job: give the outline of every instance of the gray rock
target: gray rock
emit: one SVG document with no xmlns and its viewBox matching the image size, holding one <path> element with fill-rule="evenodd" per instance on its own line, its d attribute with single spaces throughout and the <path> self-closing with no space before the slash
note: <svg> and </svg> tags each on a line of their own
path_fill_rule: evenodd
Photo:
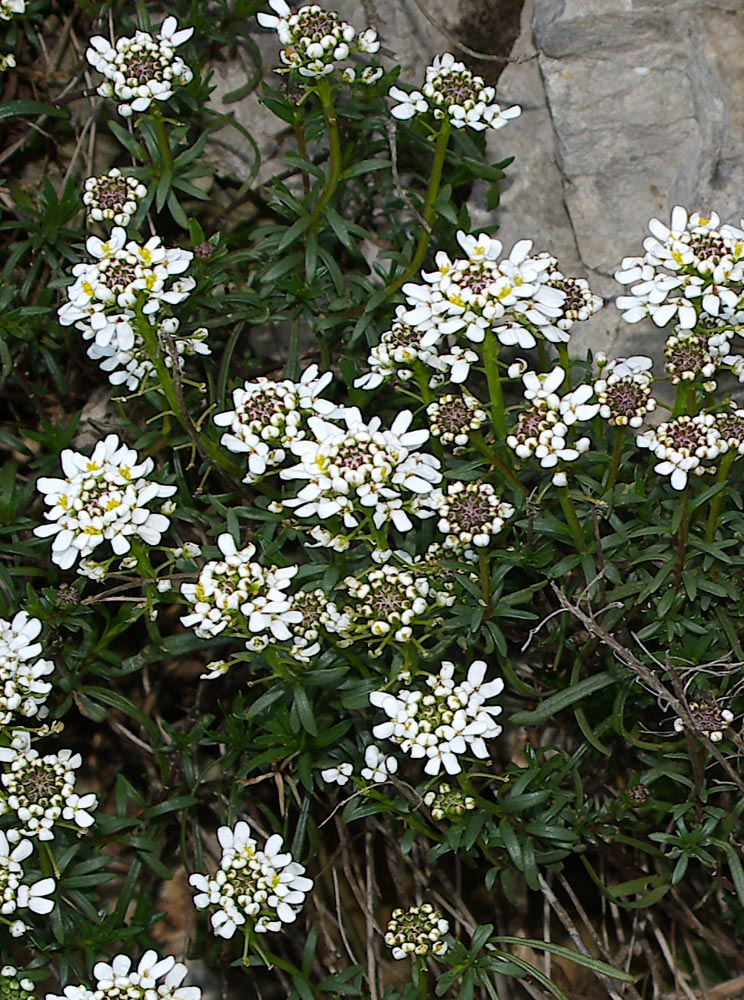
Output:
<svg viewBox="0 0 744 1000">
<path fill-rule="evenodd" d="M 699 211 L 717 210 L 724 220 L 738 222 L 744 167 L 744 109 L 736 96 L 744 85 L 744 70 L 736 56 L 744 43 L 744 24 L 739 3 L 728 0 L 533 0 L 532 11 L 526 9 L 522 33 L 513 53 L 537 53 L 536 63 L 511 64 L 500 79 L 500 99 L 525 103 L 525 113 L 504 135 L 504 145 L 517 156 L 504 191 L 500 216 L 504 237 L 515 238 L 541 232 L 540 245 L 555 252 L 567 270 L 577 267 L 599 294 L 612 298 L 623 292 L 611 277 L 623 256 L 639 253 L 650 217 L 666 219 L 675 203 Z M 611 305 L 577 331 L 577 342 L 625 354 L 642 347 L 659 355 L 664 337 L 651 323 L 628 328 Z M 562 208 L 554 208 L 559 191 Z"/>
</svg>

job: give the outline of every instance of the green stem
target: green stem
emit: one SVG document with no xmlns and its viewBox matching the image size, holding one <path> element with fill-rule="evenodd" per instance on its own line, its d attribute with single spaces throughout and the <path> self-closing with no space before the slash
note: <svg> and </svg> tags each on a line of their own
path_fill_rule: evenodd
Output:
<svg viewBox="0 0 744 1000">
<path fill-rule="evenodd" d="M 296 317 L 291 323 L 286 365 L 285 369 L 287 378 L 294 381 L 299 377 L 299 348 L 300 332 L 298 319 Z"/>
<path fill-rule="evenodd" d="M 419 1000 L 428 1000 L 429 995 L 428 978 L 428 970 L 426 966 L 426 962 L 424 958 L 420 958 L 418 961 L 418 996 Z"/>
<path fill-rule="evenodd" d="M 706 542 L 712 542 L 715 540 L 715 534 L 724 499 L 723 494 L 723 489 L 714 496 L 711 504 L 708 519 L 706 533 Z M 726 483 L 730 468 L 738 454 L 734 449 L 724 455 L 718 470 L 716 481 L 719 484 Z"/>
<path fill-rule="evenodd" d="M 498 353 L 495 337 L 487 331 L 483 344 L 483 357 L 490 400 L 490 409 L 492 422 L 497 440 L 501 442 L 505 441 L 507 433 L 503 393 L 498 365 Z"/>
<path fill-rule="evenodd" d="M 155 329 L 147 317 L 142 312 L 140 307 L 135 307 L 138 330 L 142 337 L 149 359 L 152 363 L 158 377 L 159 384 L 172 412 L 191 439 L 200 457 L 210 465 L 226 472 L 238 482 L 243 478 L 240 469 L 224 455 L 216 444 L 207 438 L 203 438 L 199 433 L 185 406 L 168 367 L 162 357 Z"/>
<path fill-rule="evenodd" d="M 485 549 L 481 548 L 479 551 L 479 569 L 482 595 L 482 599 L 486 607 L 486 611 L 484 617 L 488 619 L 491 613 L 491 586 L 490 567 L 488 555 Z"/>
<path fill-rule="evenodd" d="M 155 130 L 162 162 L 162 174 L 172 175 L 174 170 L 174 162 L 168 134 L 162 115 L 159 108 L 155 107 L 150 117 L 154 125 Z"/>
<path fill-rule="evenodd" d="M 678 587 L 684 567 L 686 555 L 689 530 L 690 515 L 689 506 L 688 487 L 686 486 L 682 493 L 681 501 L 682 509 L 682 514 L 679 529 L 677 551 L 677 559 L 674 577 L 675 585 Z"/>
<path fill-rule="evenodd" d="M 447 119 L 443 119 L 437 139 L 428 188 L 422 212 L 422 226 L 413 258 L 403 272 L 386 286 L 385 292 L 390 296 L 417 274 L 423 263 L 430 242 L 431 228 L 434 216 L 434 206 L 438 195 L 452 127 Z"/>
<path fill-rule="evenodd" d="M 567 487 L 563 486 L 558 488 L 558 493 L 560 502 L 566 522 L 578 552 L 582 553 L 586 552 L 586 544 L 578 517 Z"/>
<path fill-rule="evenodd" d="M 565 381 L 563 387 L 565 391 L 570 390 L 571 386 L 571 372 L 572 366 L 566 343 L 560 343 L 558 346 L 559 359 L 561 366 L 566 373 Z"/>
<path fill-rule="evenodd" d="M 318 82 L 316 89 L 321 105 L 328 135 L 329 155 L 328 172 L 324 189 L 312 213 L 312 222 L 307 231 L 308 235 L 316 232 L 322 221 L 324 211 L 335 193 L 340 180 L 342 163 L 341 148 L 337 117 L 330 83 L 327 78 L 323 77 Z"/>
<path fill-rule="evenodd" d="M 488 460 L 491 464 L 517 492 L 525 493 L 525 488 L 509 465 L 501 459 L 499 455 L 487 445 L 482 436 L 479 432 L 473 432 L 470 436 L 470 441 Z"/>
<path fill-rule="evenodd" d="M 608 492 L 612 490 L 616 481 L 622 455 L 625 435 L 623 427 L 617 427 L 616 432 L 612 457 L 608 475 L 605 485 L 605 491 Z"/>
<path fill-rule="evenodd" d="M 299 156 L 303 159 L 307 159 L 307 153 L 305 132 L 304 127 L 302 113 L 298 110 L 295 115 L 294 120 L 294 129 L 298 152 Z M 307 171 L 302 169 L 303 190 L 305 195 L 310 194 L 310 180 Z"/>
</svg>

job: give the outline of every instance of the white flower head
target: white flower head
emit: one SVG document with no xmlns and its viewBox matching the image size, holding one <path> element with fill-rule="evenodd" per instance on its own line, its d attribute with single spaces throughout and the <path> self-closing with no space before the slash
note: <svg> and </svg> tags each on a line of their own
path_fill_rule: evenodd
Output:
<svg viewBox="0 0 744 1000">
<path fill-rule="evenodd" d="M 388 720 L 373 729 L 374 738 L 390 740 L 413 758 L 425 760 L 425 773 L 437 776 L 442 768 L 449 774 L 457 774 L 462 770 L 459 757 L 468 754 L 484 760 L 490 755 L 486 741 L 499 735 L 502 729 L 493 719 L 501 713 L 501 707 L 487 704 L 488 700 L 503 691 L 503 681 L 499 678 L 484 684 L 486 664 L 481 660 L 471 663 L 466 679 L 457 684 L 454 679 L 455 665 L 449 661 L 443 661 L 439 673 L 426 677 L 425 683 L 413 688 L 401 688 L 395 693 L 377 691 L 370 693 L 370 702 L 388 715 Z"/>
<path fill-rule="evenodd" d="M 112 434 L 96 444 L 91 456 L 65 449 L 61 455 L 61 464 L 65 478 L 39 478 L 37 486 L 49 508 L 45 514 L 48 524 L 37 527 L 34 532 L 39 537 L 52 537 L 52 561 L 63 569 L 70 569 L 78 559 L 85 559 L 104 542 L 108 542 L 115 556 L 125 556 L 131 550 L 131 540 L 137 539 L 148 545 L 157 545 L 170 523 L 162 513 L 150 511 L 149 506 L 153 501 L 169 497 L 177 491 L 175 486 L 162 485 L 147 478 L 154 469 L 154 462 L 150 457 L 141 462 L 136 452 L 120 442 L 117 435 Z"/>
<path fill-rule="evenodd" d="M 155 38 L 147 32 L 138 30 L 133 37 L 122 37 L 117 40 L 115 46 L 101 36 L 92 37 L 86 55 L 87 61 L 105 77 L 97 89 L 98 95 L 116 99 L 118 113 L 125 118 L 147 110 L 153 100 L 164 101 L 172 96 L 177 86 L 185 86 L 193 79 L 193 73 L 174 49 L 189 39 L 193 33 L 193 28 L 178 30 L 176 18 L 169 16 L 161 24 L 159 33 Z"/>
<path fill-rule="evenodd" d="M 391 110 L 391 115 L 400 120 L 407 120 L 418 114 L 432 114 L 435 119 L 446 119 L 451 126 L 459 129 L 468 127 L 479 132 L 487 128 L 499 129 L 521 114 L 521 108 L 514 106 L 503 109 L 495 102 L 495 88 L 486 85 L 482 77 L 475 75 L 449 52 L 436 57 L 431 65 L 427 67 L 425 82 L 420 91 L 405 92 L 397 87 L 392 87 L 388 95 L 398 102 Z"/>
<path fill-rule="evenodd" d="M 716 467 L 710 464 L 728 449 L 727 441 L 722 436 L 716 416 L 704 411 L 694 416 L 684 414 L 638 435 L 635 441 L 639 447 L 648 448 L 659 461 L 654 470 L 661 475 L 668 475 L 673 488 L 679 491 L 685 489 L 689 474 L 698 476 L 714 472 Z"/>
<path fill-rule="evenodd" d="M 147 188 L 133 177 L 123 175 L 118 168 L 113 167 L 104 175 L 87 178 L 84 184 L 83 202 L 87 209 L 87 222 L 112 222 L 115 226 L 127 227 L 135 214 L 138 204 L 147 194 Z"/>
<path fill-rule="evenodd" d="M 12 843 L 24 836 L 46 841 L 54 839 L 54 827 L 58 820 L 84 831 L 94 824 L 93 812 L 98 804 L 94 793 L 79 795 L 76 790 L 76 771 L 82 763 L 80 755 L 64 749 L 42 757 L 26 740 L 22 746 L 0 749 L 0 758 L 7 768 L 0 778 L 3 796 L 0 800 L 0 813 L 16 812 L 18 824 L 6 834 Z"/>
<path fill-rule="evenodd" d="M 48 993 L 45 1000 L 114 1000 L 125 995 L 129 1000 L 151 1000 L 156 997 L 160 1000 L 201 1000 L 201 991 L 198 987 L 181 985 L 188 974 L 188 968 L 171 956 L 160 958 L 155 951 L 149 950 L 144 953 L 136 967 L 132 969 L 132 961 L 129 956 L 122 954 L 115 956 L 110 962 L 98 962 L 92 970 L 96 981 L 94 991 L 83 985 L 66 987 L 63 997 Z"/>
<path fill-rule="evenodd" d="M 319 376 L 317 365 L 308 368 L 297 383 L 289 380 L 277 381 L 262 377 L 233 390 L 233 409 L 218 414 L 213 418 L 216 424 L 227 429 L 219 441 L 231 452 L 246 455 L 248 470 L 244 482 L 253 483 L 282 464 L 292 443 L 305 437 L 307 433 L 307 421 L 310 416 L 332 416 L 337 410 L 333 403 L 320 396 L 332 379 L 330 371 Z"/>
<path fill-rule="evenodd" d="M 54 670 L 54 663 L 40 656 L 43 647 L 37 640 L 43 626 L 38 619 L 30 618 L 27 612 L 20 611 L 9 621 L 0 618 L 0 724 L 7 725 L 15 715 L 25 718 L 43 718 L 49 713 L 45 703 L 53 685 L 46 679 Z"/>
<path fill-rule="evenodd" d="M 193 903 L 199 909 L 212 909 L 211 924 L 216 937 L 232 938 L 238 928 L 262 933 L 281 930 L 284 924 L 293 923 L 304 904 L 305 896 L 313 887 L 312 879 L 305 877 L 305 868 L 293 860 L 290 853 L 282 851 L 282 838 L 277 835 L 270 836 L 261 850 L 252 836 L 248 824 L 241 821 L 233 828 L 225 826 L 218 829 L 218 838 L 223 851 L 219 868 L 214 876 L 196 874 L 190 875 L 189 882 L 198 891 Z"/>
<path fill-rule="evenodd" d="M 358 33 L 355 28 L 342 20 L 336 12 L 327 11 L 316 4 L 304 4 L 295 14 L 284 0 L 268 0 L 274 14 L 258 13 L 257 18 L 261 26 L 275 30 L 281 44 L 286 47 L 279 51 L 283 67 L 276 72 L 285 73 L 295 70 L 303 77 L 316 78 L 331 75 L 354 53 L 375 54 L 381 47 L 375 31 L 369 27 Z M 375 67 L 366 67 L 362 82 L 369 83 L 379 76 Z M 348 66 L 341 74 L 341 78 L 352 83 L 356 78 L 355 71 Z"/>
<path fill-rule="evenodd" d="M 209 562 L 203 567 L 196 584 L 186 583 L 181 586 L 181 591 L 192 611 L 181 619 L 183 625 L 194 630 L 198 637 L 208 639 L 223 633 L 236 635 L 246 640 L 247 648 L 256 649 L 256 640 L 262 649 L 269 642 L 290 640 L 292 636 L 291 628 L 302 621 L 302 612 L 293 610 L 291 597 L 285 593 L 297 571 L 297 566 L 279 568 L 274 566 L 265 568 L 253 558 L 257 550 L 251 543 L 239 551 L 231 535 L 224 533 L 218 537 L 218 546 L 223 558 Z M 220 676 L 225 670 L 219 670 L 210 676 Z"/>
<path fill-rule="evenodd" d="M 401 411 L 389 429 L 383 429 L 377 416 L 366 424 L 357 408 L 347 408 L 341 416 L 345 426 L 312 416 L 307 422 L 314 439 L 309 437 L 292 443 L 291 450 L 300 460 L 297 464 L 280 472 L 281 479 L 306 481 L 297 496 L 284 502 L 284 508 L 294 509 L 299 517 L 313 516 L 325 521 L 333 517 L 341 518 L 346 528 L 356 528 L 363 515 L 370 515 L 378 528 L 390 521 L 400 531 L 407 532 L 413 527 L 408 513 L 417 513 L 415 499 L 431 491 L 441 479 L 438 459 L 415 450 L 430 437 L 427 430 L 408 430 L 413 416 L 410 411 Z"/>
</svg>

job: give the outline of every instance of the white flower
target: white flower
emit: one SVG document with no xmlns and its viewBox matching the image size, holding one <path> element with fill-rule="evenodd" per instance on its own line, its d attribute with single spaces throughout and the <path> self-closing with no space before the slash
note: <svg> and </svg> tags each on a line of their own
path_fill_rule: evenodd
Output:
<svg viewBox="0 0 744 1000">
<path fill-rule="evenodd" d="M 65 987 L 64 996 L 46 994 L 46 1000 L 114 1000 L 124 996 L 129 1000 L 152 1000 L 156 997 L 160 1000 L 200 1000 L 201 991 L 198 987 L 181 985 L 188 972 L 187 967 L 170 956 L 160 959 L 155 951 L 147 950 L 133 971 L 131 958 L 123 954 L 115 956 L 110 962 L 99 962 L 92 968 L 96 982 L 95 991 L 83 985 Z"/>
<path fill-rule="evenodd" d="M 446 373 L 449 367 L 454 371 L 459 359 L 453 359 L 449 365 L 444 359 L 440 358 L 434 345 L 422 346 L 424 331 L 407 323 L 404 318 L 407 311 L 406 306 L 397 306 L 396 317 L 390 328 L 382 334 L 379 344 L 371 349 L 367 360 L 372 370 L 354 380 L 354 387 L 373 390 L 389 380 L 407 381 L 413 377 L 415 363 L 419 361 L 437 373 Z M 463 377 L 455 381 L 463 381 L 467 376 L 467 368 Z M 472 362 L 477 360 L 477 355 L 472 354 Z M 461 373 L 461 367 L 456 367 L 457 375 Z"/>
<path fill-rule="evenodd" d="M 486 665 L 484 661 L 474 661 L 469 668 L 467 679 L 456 685 L 454 679 L 454 663 L 443 660 L 439 674 L 426 676 L 426 686 L 412 689 L 402 688 L 395 693 L 377 691 L 370 693 L 370 702 L 388 715 L 388 721 L 373 728 L 373 735 L 378 739 L 389 739 L 413 758 L 426 760 L 425 773 L 436 776 L 442 767 L 449 775 L 461 772 L 459 757 L 469 753 L 483 760 L 490 755 L 485 740 L 494 738 L 501 733 L 501 727 L 493 721 L 501 712 L 501 707 L 486 704 L 488 700 L 501 692 L 504 682 L 499 678 L 484 684 Z"/>
<path fill-rule="evenodd" d="M 324 782 L 329 783 L 335 783 L 341 786 L 345 785 L 349 780 L 353 773 L 353 765 L 348 762 L 344 762 L 335 767 L 325 769 L 321 771 L 321 777 Z"/>
<path fill-rule="evenodd" d="M 588 437 L 575 438 L 569 445 L 570 428 L 577 423 L 592 419 L 599 412 L 600 403 L 588 403 L 593 393 L 593 387 L 589 384 L 582 385 L 561 397 L 555 392 L 564 382 L 565 372 L 559 365 L 550 372 L 545 374 L 526 372 L 522 377 L 525 387 L 524 396 L 531 400 L 531 405 L 519 415 L 516 426 L 505 442 L 523 459 L 536 457 L 543 468 L 554 468 L 559 461 L 575 461 L 590 448 L 590 441 Z M 565 478 L 558 469 L 556 485 L 565 485 Z"/>
<path fill-rule="evenodd" d="M 281 479 L 308 481 L 295 498 L 284 501 L 284 507 L 295 510 L 299 517 L 315 516 L 323 520 L 339 515 L 347 528 L 357 527 L 361 514 L 371 514 L 378 528 L 390 520 L 399 531 L 407 532 L 413 527 L 407 511 L 414 512 L 413 499 L 427 493 L 441 480 L 438 459 L 414 450 L 430 436 L 427 430 L 408 431 L 413 416 L 410 411 L 401 411 L 389 429 L 382 429 L 380 419 L 376 417 L 366 424 L 357 408 L 347 408 L 342 415 L 346 428 L 317 417 L 310 417 L 307 424 L 315 439 L 306 438 L 292 443 L 291 450 L 300 459 L 299 463 L 280 472 Z"/>
<path fill-rule="evenodd" d="M 124 176 L 118 168 L 113 167 L 104 175 L 87 178 L 84 184 L 83 202 L 87 209 L 87 222 L 113 222 L 116 226 L 127 227 L 135 213 L 139 202 L 147 195 L 147 188 L 132 176 Z"/>
<path fill-rule="evenodd" d="M 241 820 L 234 828 L 220 827 L 217 836 L 223 851 L 219 869 L 213 877 L 199 874 L 190 875 L 189 882 L 198 891 L 193 903 L 198 909 L 213 908 L 211 923 L 216 937 L 231 938 L 239 927 L 259 933 L 282 930 L 282 924 L 294 922 L 313 884 L 311 879 L 304 877 L 305 867 L 292 860 L 291 854 L 282 852 L 282 837 L 271 835 L 261 851 L 251 835 L 249 825 Z"/>
<path fill-rule="evenodd" d="M 456 128 L 469 127 L 479 132 L 487 128 L 499 129 L 521 113 L 521 108 L 514 106 L 503 109 L 495 102 L 495 91 L 493 87 L 486 86 L 484 80 L 470 71 L 450 53 L 445 53 L 440 56 L 436 56 L 432 64 L 426 68 L 426 79 L 421 91 L 404 92 L 399 87 L 391 87 L 388 95 L 399 103 L 391 109 L 391 115 L 400 120 L 407 120 L 418 114 L 432 113 L 435 119 L 446 119 Z"/>
<path fill-rule="evenodd" d="M 456 394 L 445 394 L 427 406 L 426 410 L 432 436 L 438 437 L 442 445 L 452 447 L 455 455 L 463 452 L 473 431 L 477 431 L 488 419 L 485 410 L 481 408 L 478 400 L 467 392 Z"/>
<path fill-rule="evenodd" d="M 328 372 L 319 377 L 317 365 L 313 365 L 306 370 L 298 383 L 288 380 L 276 381 L 261 377 L 233 390 L 233 408 L 214 416 L 215 425 L 228 428 L 219 441 L 231 452 L 247 455 L 248 471 L 244 481 L 248 483 L 255 482 L 268 472 L 281 465 L 292 442 L 306 437 L 307 418 L 313 415 L 331 416 L 338 409 L 330 401 L 320 398 L 320 394 L 332 380 L 332 374 Z"/>
<path fill-rule="evenodd" d="M 53 878 L 45 878 L 29 886 L 23 883 L 24 873 L 21 863 L 32 853 L 32 845 L 28 839 L 22 839 L 12 850 L 5 833 L 0 830 L 0 915 L 8 917 L 16 913 L 17 909 L 29 909 L 32 913 L 47 914 L 54 908 L 54 901 L 46 898 L 55 890 L 56 884 Z M 26 927 L 22 925 L 25 932 Z"/>
<path fill-rule="evenodd" d="M 0 759 L 10 766 L 0 777 L 4 794 L 0 801 L 0 813 L 16 812 L 19 824 L 7 833 L 8 839 L 15 842 L 22 836 L 33 837 L 46 841 L 54 839 L 53 825 L 60 819 L 76 826 L 82 831 L 93 825 L 94 819 L 91 813 L 97 807 L 97 796 L 91 793 L 81 796 L 76 793 L 76 771 L 82 763 L 81 756 L 65 749 L 43 757 L 27 743 L 19 748 L 0 748 Z"/>
<path fill-rule="evenodd" d="M 398 762 L 394 757 L 384 755 L 376 745 L 370 745 L 365 750 L 365 766 L 361 771 L 361 775 L 364 779 L 378 783 L 386 781 L 390 775 L 397 771 Z"/>
<path fill-rule="evenodd" d="M 45 702 L 53 686 L 43 679 L 54 671 L 54 664 L 49 660 L 39 657 L 43 647 L 36 641 L 41 631 L 42 625 L 38 619 L 30 618 L 27 612 L 19 611 L 10 622 L 0 618 L 0 724 L 7 724 L 14 714 L 27 718 L 44 718 L 48 713 Z"/>
<path fill-rule="evenodd" d="M 118 102 L 118 113 L 125 118 L 145 111 L 153 100 L 164 101 L 173 96 L 175 86 L 185 86 L 193 79 L 193 73 L 180 57 L 175 55 L 174 49 L 189 39 L 193 33 L 193 28 L 177 30 L 177 20 L 170 15 L 161 23 L 159 35 L 154 38 L 148 33 L 138 30 L 132 38 L 124 37 L 118 39 L 115 46 L 101 36 L 92 37 L 86 55 L 88 62 L 104 75 L 105 80 L 97 89 L 98 95 L 115 98 Z"/>
<path fill-rule="evenodd" d="M 467 257 L 451 260 L 442 250 L 435 255 L 436 271 L 421 273 L 426 285 L 407 283 L 402 287 L 410 308 L 401 314 L 402 321 L 419 331 L 420 345 L 425 348 L 437 345 L 444 337 L 462 335 L 474 344 L 481 344 L 487 335 L 492 335 L 505 346 L 529 349 L 535 346 L 537 337 L 555 342 L 566 342 L 569 338 L 568 332 L 576 321 L 586 319 L 602 305 L 601 300 L 591 293 L 584 279 L 567 278 L 556 269 L 556 259 L 545 253 L 531 255 L 532 243 L 528 240 L 519 240 L 505 258 L 499 259 L 502 249 L 501 242 L 483 234 L 477 236 L 459 231 L 456 237 Z"/>
<path fill-rule="evenodd" d="M 491 538 L 501 532 L 507 519 L 514 515 L 514 507 L 500 498 L 491 484 L 481 481 L 465 482 L 457 481 L 452 483 L 443 491 L 437 490 L 424 499 L 424 503 L 439 514 L 438 530 L 446 535 L 444 545 L 446 549 L 462 553 L 472 545 L 478 548 L 486 547 L 490 542 Z"/>
<path fill-rule="evenodd" d="M 729 448 L 722 438 L 715 415 L 702 412 L 694 416 L 683 415 L 637 435 L 636 442 L 639 447 L 649 448 L 660 462 L 655 466 L 655 471 L 662 475 L 669 475 L 672 487 L 678 491 L 686 487 L 689 474 L 700 475 L 715 472 L 715 466 L 702 464 L 714 460 Z"/>
<path fill-rule="evenodd" d="M 0 19 L 8 21 L 13 17 L 17 15 L 22 15 L 25 11 L 25 0 L 0 0 Z"/>
<path fill-rule="evenodd" d="M 414 627 L 430 630 L 441 621 L 440 609 L 454 605 L 455 597 L 436 570 L 420 557 L 413 558 L 400 549 L 394 553 L 388 551 L 384 554 L 390 561 L 366 570 L 360 577 L 348 576 L 340 584 L 348 593 L 352 603 L 344 609 L 350 620 L 345 633 L 354 641 L 362 640 L 368 643 L 381 639 L 385 641 L 407 642 L 412 638 Z"/>
<path fill-rule="evenodd" d="M 94 262 L 76 264 L 72 270 L 75 281 L 65 289 L 69 300 L 58 311 L 59 322 L 64 326 L 77 324 L 86 339 L 94 339 L 99 348 L 106 348 L 114 341 L 119 350 L 131 350 L 135 344 L 135 306 L 139 305 L 145 315 L 155 314 L 166 305 L 178 304 L 186 299 L 195 285 L 194 278 L 179 279 L 169 287 L 167 283 L 187 270 L 193 258 L 193 253 L 177 248 L 164 248 L 159 237 L 155 235 L 142 245 L 132 241 L 127 242 L 125 229 L 115 225 L 107 241 L 91 235 L 86 242 L 86 248 Z"/>
<path fill-rule="evenodd" d="M 289 640 L 292 635 L 291 628 L 302 621 L 302 614 L 292 608 L 291 597 L 284 593 L 297 571 L 297 566 L 281 568 L 273 566 L 267 569 L 253 560 L 256 550 L 252 543 L 239 551 L 231 535 L 224 533 L 217 540 L 223 559 L 208 562 L 203 568 L 196 584 L 186 583 L 181 586 L 181 592 L 192 607 L 192 612 L 181 619 L 182 625 L 194 629 L 199 638 L 212 638 L 225 630 L 250 642 L 259 638 L 264 645 L 268 642 Z"/>
<path fill-rule="evenodd" d="M 655 218 L 648 224 L 652 235 L 644 241 L 645 256 L 625 258 L 615 277 L 622 285 L 632 285 L 630 296 L 620 296 L 616 301 L 627 322 L 634 323 L 649 315 L 657 326 L 665 326 L 675 319 L 681 331 L 693 329 L 701 317 L 728 319 L 736 314 L 742 300 L 742 282 L 744 278 L 744 232 L 731 226 L 722 226 L 715 212 L 705 219 L 698 213 L 689 216 L 681 205 L 673 208 L 670 228 Z"/>
<path fill-rule="evenodd" d="M 37 527 L 34 532 L 39 537 L 54 536 L 52 547 L 52 560 L 63 569 L 70 569 L 78 558 L 84 559 L 106 540 L 116 556 L 123 556 L 131 550 L 130 539 L 139 539 L 148 545 L 158 545 L 169 524 L 168 518 L 147 508 L 157 498 L 166 498 L 176 492 L 176 487 L 163 485 L 145 478 L 155 469 L 151 457 L 140 463 L 137 453 L 120 442 L 117 435 L 112 434 L 96 444 L 91 457 L 65 448 L 61 455 L 61 464 L 65 479 L 41 477 L 36 484 L 50 510 L 44 514 L 51 523 Z"/>
<path fill-rule="evenodd" d="M 276 14 L 257 13 L 259 25 L 275 30 L 282 45 L 287 46 L 279 52 L 284 68 L 276 71 L 282 73 L 297 70 L 302 77 L 314 78 L 329 75 L 354 52 L 372 54 L 379 50 L 380 44 L 375 31 L 369 28 L 359 33 L 349 24 L 341 20 L 336 12 L 323 10 L 318 4 L 305 4 L 295 14 L 284 0 L 269 0 L 269 4 Z M 350 81 L 355 78 L 354 70 L 347 69 L 343 78 Z M 368 67 L 373 74 L 377 71 Z"/>
<path fill-rule="evenodd" d="M 78 322 L 76 326 L 86 340 L 93 339 L 87 351 L 88 357 L 99 362 L 101 370 L 107 373 L 110 383 L 117 386 L 121 385 L 131 392 L 143 389 L 163 392 L 156 369 L 151 359 L 142 336 L 136 326 L 132 324 L 133 314 L 127 313 L 108 318 L 112 321 L 101 331 L 97 331 L 89 324 Z M 196 355 L 210 355 L 210 349 L 206 341 L 208 334 L 207 328 L 198 328 L 186 336 L 175 334 L 180 323 L 173 317 L 164 318 L 148 314 L 147 319 L 154 328 L 160 357 L 167 368 L 182 372 L 184 367 L 184 358 Z M 123 332 L 123 341 L 129 346 L 123 348 L 120 336 Z M 101 343 L 102 338 L 107 340 L 106 344 Z"/>
</svg>

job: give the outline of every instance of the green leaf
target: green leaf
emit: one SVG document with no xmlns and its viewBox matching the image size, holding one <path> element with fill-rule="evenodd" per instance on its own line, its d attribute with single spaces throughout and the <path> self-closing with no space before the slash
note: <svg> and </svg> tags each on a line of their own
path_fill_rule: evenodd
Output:
<svg viewBox="0 0 744 1000">
<path fill-rule="evenodd" d="M 613 684 L 618 683 L 618 675 L 614 672 L 605 672 L 588 678 L 562 691 L 548 697 L 542 704 L 532 711 L 520 712 L 511 717 L 512 722 L 522 725 L 533 725 L 548 720 L 567 707 Z"/>
<path fill-rule="evenodd" d="M 519 946 L 525 946 L 544 951 L 557 955 L 593 971 L 598 974 L 624 982 L 630 983 L 634 982 L 634 976 L 621 970 L 617 970 L 612 966 L 598 959 L 585 955 L 563 946 L 539 940 L 508 936 L 500 936 L 492 938 L 492 942 L 498 944 L 511 944 Z M 513 960 L 513 956 L 505 956 Z"/>
<path fill-rule="evenodd" d="M 50 117 L 65 117 L 69 115 L 69 108 L 30 100 L 18 100 L 0 103 L 0 120 L 4 120 L 19 117 L 32 117 L 43 115 Z"/>
</svg>

